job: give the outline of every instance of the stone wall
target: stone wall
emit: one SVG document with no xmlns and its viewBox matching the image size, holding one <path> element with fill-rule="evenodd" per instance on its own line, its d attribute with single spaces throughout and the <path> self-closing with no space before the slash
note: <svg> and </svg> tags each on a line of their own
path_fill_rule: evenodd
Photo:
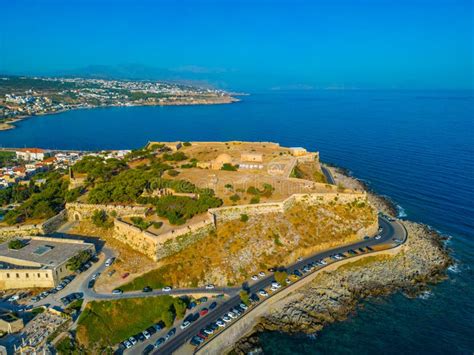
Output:
<svg viewBox="0 0 474 355">
<path fill-rule="evenodd" d="M 114 238 L 128 245 L 132 248 L 146 255 L 156 261 L 181 250 L 187 246 L 195 242 L 205 235 L 209 231 L 214 228 L 213 216 L 208 213 L 208 218 L 202 221 L 189 226 L 183 227 L 161 234 L 155 234 L 147 231 L 143 231 L 137 227 L 120 219 L 115 219 L 114 226 Z"/>
<path fill-rule="evenodd" d="M 143 231 L 139 228 L 133 225 L 123 221 L 118 218 L 114 220 L 114 232 L 113 237 L 121 242 L 142 253 L 156 261 L 157 259 L 157 246 L 156 235 L 147 231 Z"/>
<path fill-rule="evenodd" d="M 95 204 L 75 203 L 66 203 L 67 216 L 68 220 L 82 220 L 90 218 L 96 210 L 104 210 L 108 214 L 115 213 L 117 218 L 128 216 L 133 216 L 144 217 L 148 207 L 138 206 L 116 205 Z"/>
<path fill-rule="evenodd" d="M 351 192 L 351 193 L 335 193 L 295 194 L 283 201 L 279 202 L 252 204 L 225 207 L 210 209 L 209 211 L 214 217 L 214 221 L 216 224 L 222 222 L 240 218 L 241 214 L 246 214 L 250 216 L 271 213 L 283 213 L 297 202 L 302 202 L 310 205 L 318 203 L 328 203 L 332 202 L 337 203 L 350 203 L 359 200 L 367 203 L 367 195 L 364 193 Z"/>
<path fill-rule="evenodd" d="M 61 212 L 47 220 L 41 223 L 35 224 L 28 224 L 8 227 L 4 227 L 0 228 L 0 238 L 9 239 L 15 237 L 21 237 L 39 235 L 43 235 L 55 232 L 59 227 L 61 225 L 65 222 L 67 215 L 66 211 L 62 210 Z"/>
</svg>

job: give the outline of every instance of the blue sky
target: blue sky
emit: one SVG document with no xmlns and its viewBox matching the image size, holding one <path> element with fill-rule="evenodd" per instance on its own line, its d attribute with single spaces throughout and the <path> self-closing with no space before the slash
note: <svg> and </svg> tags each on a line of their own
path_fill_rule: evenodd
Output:
<svg viewBox="0 0 474 355">
<path fill-rule="evenodd" d="M 171 70 L 180 76 L 209 81 L 228 88 L 245 89 L 293 88 L 304 87 L 322 88 L 333 87 L 423 89 L 444 89 L 473 88 L 473 12 L 471 0 L 396 0 L 258 1 L 185 1 L 102 1 L 0 0 L 2 12 L 0 27 L 0 73 L 43 74 L 63 72 L 94 65 L 106 65 L 117 66 L 129 64 Z"/>
</svg>

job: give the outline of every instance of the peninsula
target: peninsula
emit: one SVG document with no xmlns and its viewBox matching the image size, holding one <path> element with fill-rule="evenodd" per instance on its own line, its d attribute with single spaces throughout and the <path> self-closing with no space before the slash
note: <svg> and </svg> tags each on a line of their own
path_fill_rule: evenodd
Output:
<svg viewBox="0 0 474 355">
<path fill-rule="evenodd" d="M 77 78 L 63 78 L 8 76 L 0 76 L 0 130 L 12 129 L 17 121 L 28 117 L 56 113 L 73 109 L 116 106 L 173 105 L 223 104 L 239 101 L 228 93 L 223 91 L 178 84 L 155 81 L 135 81 Z"/>
<path fill-rule="evenodd" d="M 124 353 L 192 354 L 245 353 L 259 349 L 257 333 L 262 331 L 317 332 L 327 324 L 344 318 L 362 298 L 402 290 L 409 294 L 422 291 L 425 283 L 440 280 L 451 261 L 440 237 L 425 226 L 397 219 L 394 210 L 387 201 L 369 191 L 364 185 L 341 170 L 321 163 L 319 153 L 302 147 L 284 147 L 272 142 L 148 142 L 143 148 L 132 150 L 85 152 L 66 152 L 30 148 L 1 153 L 0 206 L 5 212 L 0 224 L 0 288 L 13 297 L 19 314 L 40 322 L 47 316 L 55 319 L 42 337 L 33 332 L 34 324 L 18 330 L 27 341 L 17 346 L 40 351 L 51 346 L 64 353 L 82 350 L 97 352 L 118 350 Z"/>
</svg>

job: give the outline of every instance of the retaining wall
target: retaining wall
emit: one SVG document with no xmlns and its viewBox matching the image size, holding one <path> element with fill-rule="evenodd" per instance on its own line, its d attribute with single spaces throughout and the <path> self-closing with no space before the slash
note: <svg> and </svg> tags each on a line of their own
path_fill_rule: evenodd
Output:
<svg viewBox="0 0 474 355">
<path fill-rule="evenodd" d="M 67 216 L 68 220 L 82 220 L 90 218 L 96 210 L 104 210 L 108 214 L 114 212 L 116 215 L 116 217 L 135 216 L 140 217 L 144 217 L 148 207 L 140 206 L 117 205 L 101 204 L 70 203 L 66 203 Z"/>
</svg>

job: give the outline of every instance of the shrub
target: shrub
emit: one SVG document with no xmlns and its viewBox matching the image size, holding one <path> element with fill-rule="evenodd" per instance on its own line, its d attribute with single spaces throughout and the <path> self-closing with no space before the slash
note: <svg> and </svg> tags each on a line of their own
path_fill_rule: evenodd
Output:
<svg viewBox="0 0 474 355">
<path fill-rule="evenodd" d="M 77 270 L 92 257 L 91 253 L 88 251 L 81 251 L 81 252 L 74 256 L 75 257 L 70 258 L 66 265 L 66 266 L 69 270 L 73 272 Z"/>
<path fill-rule="evenodd" d="M 260 198 L 259 196 L 255 196 L 251 198 L 250 203 L 251 204 L 256 204 L 260 203 Z"/>
<path fill-rule="evenodd" d="M 238 167 L 238 165 L 233 165 L 229 163 L 224 163 L 222 167 L 221 166 L 221 170 L 230 171 L 237 171 Z"/>
<path fill-rule="evenodd" d="M 177 176 L 181 173 L 179 171 L 172 169 L 167 171 L 168 175 L 172 176 L 173 177 Z"/>
<path fill-rule="evenodd" d="M 184 142 L 183 145 L 184 146 L 188 147 L 192 145 L 190 142 Z"/>
<path fill-rule="evenodd" d="M 107 229 L 112 227 L 113 225 L 113 221 L 110 221 L 105 211 L 103 210 L 94 210 L 93 214 L 91 219 L 93 224 L 98 227 Z"/>
<path fill-rule="evenodd" d="M 288 276 L 288 274 L 284 271 L 276 271 L 274 274 L 274 276 L 275 280 L 283 286 L 286 286 L 287 284 L 286 280 Z"/>
<path fill-rule="evenodd" d="M 240 221 L 245 222 L 247 222 L 249 220 L 249 216 L 246 214 L 241 214 L 240 217 Z"/>
<path fill-rule="evenodd" d="M 9 249 L 12 249 L 17 250 L 23 248 L 25 245 L 23 241 L 18 239 L 14 239 L 14 240 L 9 241 L 8 245 Z"/>
<path fill-rule="evenodd" d="M 250 303 L 249 293 L 247 291 L 243 290 L 241 290 L 239 294 L 240 296 L 241 301 L 246 305 L 249 305 Z"/>
<path fill-rule="evenodd" d="M 142 230 L 146 230 L 151 224 L 152 226 L 152 222 L 146 221 L 141 217 L 131 217 L 131 220 L 134 225 Z"/>
<path fill-rule="evenodd" d="M 254 186 L 250 186 L 247 190 L 247 193 L 253 195 L 258 195 L 259 193 L 259 191 Z"/>
<path fill-rule="evenodd" d="M 234 194 L 230 196 L 230 200 L 234 202 L 236 202 L 240 200 L 241 199 L 239 195 L 238 194 Z"/>
</svg>

